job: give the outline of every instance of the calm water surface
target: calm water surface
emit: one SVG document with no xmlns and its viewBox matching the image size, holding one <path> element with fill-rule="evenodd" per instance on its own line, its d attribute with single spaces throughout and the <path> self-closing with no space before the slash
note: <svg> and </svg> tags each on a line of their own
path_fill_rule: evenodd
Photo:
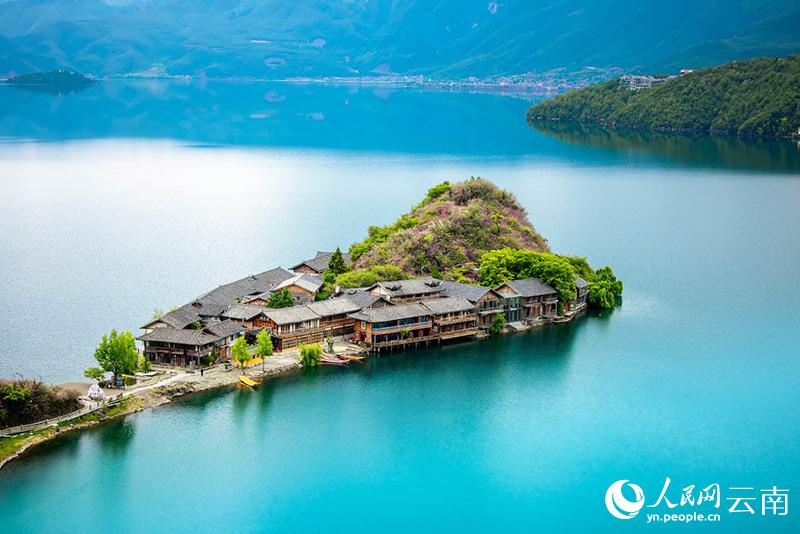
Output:
<svg viewBox="0 0 800 534">
<path fill-rule="evenodd" d="M 501 96 L 321 87 L 113 82 L 75 94 L 53 95 L 0 89 L 0 267 L 5 318 L 0 323 L 0 377 L 17 372 L 55 382 L 78 379 L 99 336 L 113 327 L 137 329 L 156 307 L 167 308 L 229 280 L 362 238 L 367 225 L 391 222 L 435 182 L 481 175 L 515 192 L 555 251 L 588 256 L 594 265 L 611 264 L 626 284 L 623 308 L 578 322 L 523 335 L 379 357 L 346 369 L 319 369 L 271 381 L 256 392 L 226 391 L 198 396 L 47 444 L 0 471 L 0 531 L 72 531 L 95 528 L 110 519 L 119 531 L 478 530 L 619 530 L 681 527 L 613 519 L 602 504 L 605 490 L 615 479 L 630 479 L 642 487 L 650 504 L 669 475 L 673 502 L 688 484 L 800 489 L 800 435 L 796 407 L 800 399 L 800 277 L 800 186 L 797 147 L 789 143 L 746 143 L 724 140 L 624 139 L 534 132 L 523 123 L 528 100 Z M 722 525 L 693 525 L 712 531 L 798 531 L 798 514 L 782 518 L 728 515 L 722 502 Z"/>
</svg>

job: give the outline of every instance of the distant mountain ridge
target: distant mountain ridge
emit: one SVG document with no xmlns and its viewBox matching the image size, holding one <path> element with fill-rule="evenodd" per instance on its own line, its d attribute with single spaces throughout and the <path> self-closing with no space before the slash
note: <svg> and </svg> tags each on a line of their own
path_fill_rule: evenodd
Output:
<svg viewBox="0 0 800 534">
<path fill-rule="evenodd" d="M 703 66 L 761 55 L 781 55 L 800 52 L 800 0 L 734 0 L 727 2 L 600 0 L 535 0 L 531 1 L 443 0 L 424 2 L 417 0 L 327 2 L 322 0 L 197 0 L 189 3 L 179 0 L 0 0 L 0 74 L 67 69 L 103 76 L 135 73 L 221 77 L 249 76 L 272 79 L 301 76 L 359 76 L 387 73 L 420 74 L 445 80 L 471 76 L 488 77 L 560 68 L 613 67 L 646 72 Z"/>
</svg>

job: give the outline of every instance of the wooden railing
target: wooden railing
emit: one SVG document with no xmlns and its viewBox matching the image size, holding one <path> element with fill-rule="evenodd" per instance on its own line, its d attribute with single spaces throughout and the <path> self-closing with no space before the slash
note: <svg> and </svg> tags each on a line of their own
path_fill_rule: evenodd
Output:
<svg viewBox="0 0 800 534">
<path fill-rule="evenodd" d="M 116 404 L 123 399 L 123 392 L 103 402 L 99 402 L 94 405 L 86 406 L 80 409 L 67 414 L 56 417 L 43 420 L 36 422 L 3 429 L 0 429 L 0 438 L 37 430 L 57 425 L 83 416 L 108 406 Z"/>
</svg>

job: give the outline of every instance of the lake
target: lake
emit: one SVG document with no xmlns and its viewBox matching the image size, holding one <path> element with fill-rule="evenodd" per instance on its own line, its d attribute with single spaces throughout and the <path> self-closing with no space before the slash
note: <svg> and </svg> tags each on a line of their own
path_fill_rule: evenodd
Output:
<svg viewBox="0 0 800 534">
<path fill-rule="evenodd" d="M 555 252 L 587 256 L 594 266 L 611 265 L 625 284 L 623 307 L 570 324 L 492 340 L 376 357 L 362 365 L 314 370 L 270 381 L 256 392 L 225 391 L 199 395 L 95 429 L 61 437 L 0 470 L 0 531 L 72 531 L 110 524 L 119 531 L 364 531 L 607 530 L 652 528 L 643 515 L 626 522 L 610 516 L 603 501 L 608 484 L 625 478 L 643 487 L 649 505 L 670 476 L 669 500 L 678 502 L 683 487 L 721 484 L 721 525 L 691 525 L 723 531 L 796 531 L 800 528 L 797 513 L 782 517 L 727 513 L 729 487 L 800 488 L 800 428 L 795 410 L 800 398 L 800 215 L 800 148 L 794 143 L 537 131 L 525 125 L 525 110 L 536 97 L 348 87 L 149 81 L 110 81 L 74 94 L 47 94 L 0 86 L 0 264 L 5 320 L 0 322 L 0 377 L 20 373 L 52 382 L 80 379 L 100 336 L 112 328 L 138 330 L 156 308 L 168 309 L 228 281 L 360 240 L 369 224 L 389 224 L 439 181 L 482 176 L 515 193 Z"/>
</svg>

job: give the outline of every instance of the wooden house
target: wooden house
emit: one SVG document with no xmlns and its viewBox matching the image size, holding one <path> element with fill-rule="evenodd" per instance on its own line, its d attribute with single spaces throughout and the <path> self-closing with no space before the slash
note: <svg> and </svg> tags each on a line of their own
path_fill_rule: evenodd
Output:
<svg viewBox="0 0 800 534">
<path fill-rule="evenodd" d="M 368 291 L 374 295 L 382 296 L 387 300 L 396 304 L 409 303 L 413 303 L 440 297 L 444 288 L 443 281 L 429 277 L 424 278 L 392 281 L 379 282 L 368 288 Z"/>
<path fill-rule="evenodd" d="M 576 296 L 575 300 L 565 304 L 565 311 L 578 312 L 586 308 L 588 299 L 589 285 L 584 279 L 579 277 L 575 279 L 576 289 Z"/>
<path fill-rule="evenodd" d="M 488 331 L 496 315 L 505 313 L 504 302 L 504 297 L 493 289 L 488 287 L 447 281 L 443 281 L 444 288 L 442 295 L 446 297 L 463 297 L 470 301 L 475 307 L 478 318 L 478 328 L 483 331 Z"/>
<path fill-rule="evenodd" d="M 441 340 L 446 340 L 458 338 L 474 337 L 478 332 L 478 317 L 477 310 L 474 304 L 464 297 L 447 297 L 424 301 L 420 303 L 431 312 L 433 327 L 433 334 Z"/>
<path fill-rule="evenodd" d="M 230 348 L 234 340 L 242 334 L 244 328 L 233 320 L 213 321 L 200 329 L 163 327 L 154 328 L 138 338 L 144 344 L 144 356 L 154 363 L 181 366 L 202 366 L 201 359 L 216 353 L 221 360 L 230 359 Z"/>
<path fill-rule="evenodd" d="M 531 323 L 540 323 L 552 321 L 558 316 L 558 295 L 555 289 L 536 278 L 529 278 L 520 280 L 510 281 L 500 285 L 496 289 L 499 294 L 505 295 L 507 303 L 514 301 L 516 305 L 515 321 L 523 321 Z M 512 321 L 507 317 L 510 323 Z"/>
<path fill-rule="evenodd" d="M 265 325 L 270 331 L 275 352 L 294 348 L 302 344 L 310 344 L 322 342 L 325 336 L 320 324 L 320 316 L 304 305 L 298 305 L 290 307 L 277 309 L 268 309 L 265 313 L 266 320 Z"/>
<path fill-rule="evenodd" d="M 304 261 L 290 268 L 291 271 L 296 274 L 302 274 L 321 275 L 328 268 L 329 262 L 333 252 L 328 252 L 318 251 L 314 258 Z M 349 266 L 351 262 L 350 253 L 342 253 L 345 264 Z"/>
<path fill-rule="evenodd" d="M 421 304 L 415 303 L 364 309 L 350 316 L 356 320 L 355 327 L 355 338 L 358 343 L 365 343 L 371 348 L 376 350 L 429 342 L 435 339 L 431 311 Z"/>
<path fill-rule="evenodd" d="M 361 306 L 346 298 L 332 299 L 307 304 L 306 307 L 314 313 L 319 316 L 319 326 L 325 337 L 330 336 L 336 336 L 349 335 L 354 333 L 355 325 L 356 320 L 349 315 L 361 310 Z"/>
</svg>

